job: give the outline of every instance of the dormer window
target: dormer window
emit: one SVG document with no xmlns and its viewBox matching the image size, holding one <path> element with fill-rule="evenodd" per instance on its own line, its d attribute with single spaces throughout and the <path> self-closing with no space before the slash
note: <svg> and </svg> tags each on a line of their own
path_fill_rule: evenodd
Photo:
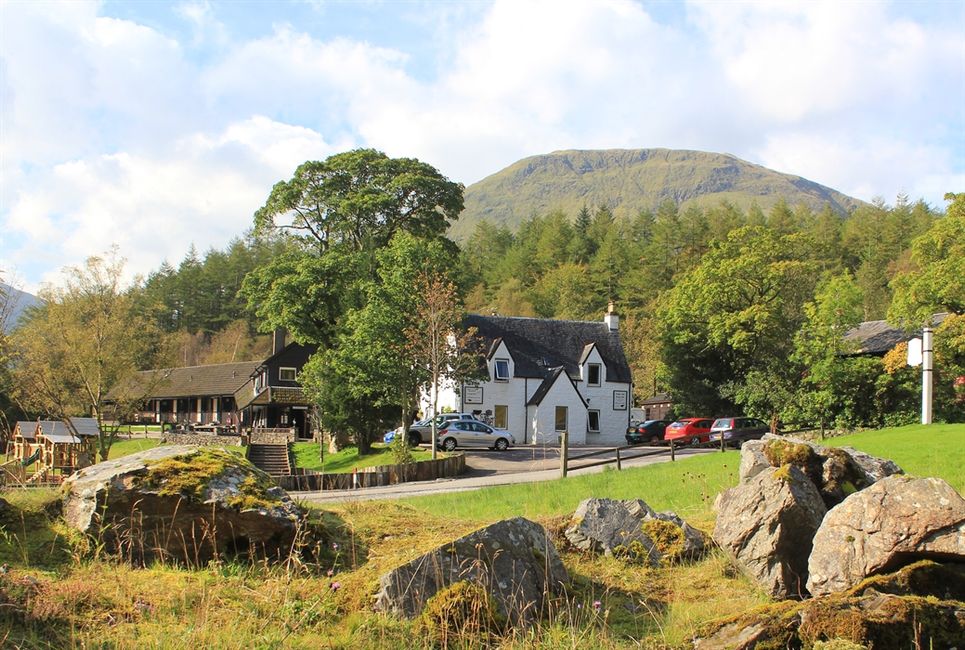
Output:
<svg viewBox="0 0 965 650">
<path fill-rule="evenodd" d="M 601 364 L 588 364 L 587 371 L 587 382 L 589 386 L 600 386 L 601 382 Z"/>
<path fill-rule="evenodd" d="M 294 382 L 296 379 L 297 369 L 293 367 L 279 367 L 279 380 L 282 381 Z"/>
<path fill-rule="evenodd" d="M 494 379 L 498 381 L 508 381 L 510 373 L 509 366 L 509 359 L 496 359 L 494 363 Z"/>
</svg>

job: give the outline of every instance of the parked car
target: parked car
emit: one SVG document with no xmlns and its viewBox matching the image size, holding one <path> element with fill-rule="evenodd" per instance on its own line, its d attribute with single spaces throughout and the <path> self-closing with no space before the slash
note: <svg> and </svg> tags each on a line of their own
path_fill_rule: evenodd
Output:
<svg viewBox="0 0 965 650">
<path fill-rule="evenodd" d="M 447 451 L 452 451 L 459 447 L 469 447 L 480 446 L 503 451 L 515 444 L 515 438 L 511 433 L 503 429 L 496 429 L 484 423 L 474 420 L 451 420 L 443 425 L 443 428 L 438 431 L 438 445 Z"/>
<path fill-rule="evenodd" d="M 688 444 L 692 446 L 697 446 L 709 441 L 709 435 L 711 426 L 714 421 L 710 418 L 698 418 L 683 418 L 674 422 L 667 427 L 664 438 L 667 442 L 672 441 L 676 444 Z"/>
<path fill-rule="evenodd" d="M 769 425 L 759 419 L 746 417 L 717 418 L 712 424 L 709 438 L 711 442 L 720 442 L 722 435 L 725 445 L 740 447 L 745 440 L 760 439 L 766 433 L 770 431 Z"/>
<path fill-rule="evenodd" d="M 408 440 L 410 445 L 415 446 L 422 444 L 424 442 L 430 442 L 431 436 L 432 417 L 412 424 L 409 429 Z M 443 427 L 446 423 L 457 420 L 478 422 L 480 420 L 470 413 L 444 413 L 439 415 L 435 418 L 437 431 Z M 396 435 L 401 435 L 402 427 L 400 427 L 395 430 Z"/>
<path fill-rule="evenodd" d="M 663 441 L 666 429 L 672 422 L 667 420 L 646 420 L 632 422 L 627 430 L 625 437 L 628 445 L 633 445 L 645 443 L 655 444 Z"/>
</svg>

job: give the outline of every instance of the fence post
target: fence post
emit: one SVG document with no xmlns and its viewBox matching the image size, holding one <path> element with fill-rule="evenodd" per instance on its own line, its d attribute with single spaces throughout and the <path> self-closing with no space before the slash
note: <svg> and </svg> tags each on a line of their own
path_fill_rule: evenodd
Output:
<svg viewBox="0 0 965 650">
<path fill-rule="evenodd" d="M 675 441 L 672 439 L 670 442 L 670 449 L 671 461 L 675 461 Z"/>
<path fill-rule="evenodd" d="M 620 471 L 622 470 L 622 466 L 619 447 L 617 447 L 616 450 L 616 462 L 617 470 Z"/>
<path fill-rule="evenodd" d="M 725 442 L 724 433 L 722 430 L 720 434 L 721 436 L 720 440 L 721 442 L 721 453 L 725 452 Z"/>
<path fill-rule="evenodd" d="M 561 477 L 566 479 L 568 468 L 568 431 L 564 430 L 561 434 Z"/>
</svg>

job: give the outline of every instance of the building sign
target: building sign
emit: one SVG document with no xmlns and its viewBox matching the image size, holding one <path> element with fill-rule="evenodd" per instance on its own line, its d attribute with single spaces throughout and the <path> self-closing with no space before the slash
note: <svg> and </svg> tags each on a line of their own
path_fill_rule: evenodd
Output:
<svg viewBox="0 0 965 650">
<path fill-rule="evenodd" d="M 464 404 L 483 404 L 483 387 L 476 385 L 464 385 Z"/>
<path fill-rule="evenodd" d="M 614 390 L 613 393 L 613 410 L 622 411 L 627 409 L 627 403 L 628 391 Z"/>
</svg>

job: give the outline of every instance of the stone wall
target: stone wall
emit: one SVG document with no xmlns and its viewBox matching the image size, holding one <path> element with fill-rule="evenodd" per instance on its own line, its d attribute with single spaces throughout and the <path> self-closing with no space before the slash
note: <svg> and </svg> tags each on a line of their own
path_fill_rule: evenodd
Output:
<svg viewBox="0 0 965 650">
<path fill-rule="evenodd" d="M 242 446 L 244 443 L 243 437 L 238 435 L 222 435 L 198 433 L 179 433 L 167 432 L 161 437 L 161 441 L 168 444 L 210 446 Z"/>
<path fill-rule="evenodd" d="M 296 438 L 294 429 L 286 430 L 280 430 L 276 429 L 268 431 L 255 429 L 250 434 L 250 442 L 258 444 L 283 444 L 295 442 Z"/>
</svg>

